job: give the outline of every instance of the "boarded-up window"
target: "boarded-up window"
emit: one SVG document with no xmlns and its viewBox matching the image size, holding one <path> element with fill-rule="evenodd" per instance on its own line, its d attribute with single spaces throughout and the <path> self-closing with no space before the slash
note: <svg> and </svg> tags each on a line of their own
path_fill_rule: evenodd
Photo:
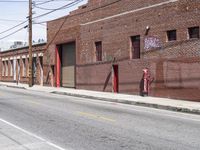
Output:
<svg viewBox="0 0 200 150">
<path fill-rule="evenodd" d="M 136 35 L 138 36 L 133 36 L 131 37 L 131 41 L 132 45 L 131 43 L 132 49 L 131 47 L 132 51 L 132 59 L 139 59 L 140 57 L 140 35 Z"/>
<path fill-rule="evenodd" d="M 95 42 L 96 52 L 96 60 L 98 61 L 102 61 L 102 43 L 100 40 L 99 42 Z"/>
<path fill-rule="evenodd" d="M 195 38 L 199 38 L 199 27 L 190 27 L 192 28 L 188 28 L 188 31 L 189 39 Z"/>
<path fill-rule="evenodd" d="M 169 30 L 171 31 L 167 31 L 167 41 L 176 41 L 177 37 L 176 32 L 176 30 Z"/>
</svg>

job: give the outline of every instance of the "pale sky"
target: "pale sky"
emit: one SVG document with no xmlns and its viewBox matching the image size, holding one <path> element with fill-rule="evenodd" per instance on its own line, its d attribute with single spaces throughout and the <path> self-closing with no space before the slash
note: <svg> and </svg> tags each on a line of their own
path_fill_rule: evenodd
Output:
<svg viewBox="0 0 200 150">
<path fill-rule="evenodd" d="M 27 20 L 28 12 L 28 0 L 0 0 L 0 48 L 4 50 L 9 48 L 11 44 L 12 45 L 13 41 L 28 41 L 28 29 L 23 29 L 15 34 L 3 39 L 2 38 L 22 28 L 28 24 L 28 22 L 25 23 L 13 29 L 8 32 L 2 33 L 6 30 L 11 28 L 16 25 L 20 24 L 22 22 Z M 51 9 L 49 10 L 44 10 L 37 8 L 33 8 L 33 13 L 34 13 L 33 17 L 49 12 L 52 9 L 56 9 L 65 5 L 73 2 L 78 0 L 33 0 L 37 5 L 38 3 L 37 7 L 41 7 L 47 9 Z M 79 6 L 84 4 L 87 3 L 87 0 L 79 0 L 77 1 L 81 1 L 81 2 L 72 7 L 63 9 L 62 10 L 58 10 L 48 15 L 44 16 L 40 18 L 34 19 L 35 23 L 39 22 L 43 22 L 48 20 L 52 20 L 66 15 L 71 11 L 75 9 Z M 43 24 L 33 24 L 33 39 L 34 41 L 38 41 L 38 39 L 45 39 L 46 41 L 46 25 L 45 23 Z M 42 5 L 43 2 L 48 2 L 43 4 Z"/>
</svg>

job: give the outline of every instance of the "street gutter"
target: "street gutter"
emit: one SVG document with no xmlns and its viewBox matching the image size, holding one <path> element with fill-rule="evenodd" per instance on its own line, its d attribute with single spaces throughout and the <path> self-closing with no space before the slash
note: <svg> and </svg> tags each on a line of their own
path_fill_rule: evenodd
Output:
<svg viewBox="0 0 200 150">
<path fill-rule="evenodd" d="M 192 114 L 196 114 L 200 115 L 200 110 L 196 109 L 191 109 L 182 107 L 168 106 L 158 104 L 154 104 L 146 102 L 147 103 L 143 102 L 133 101 L 117 99 L 103 98 L 104 97 L 93 96 L 77 94 L 65 92 L 52 91 L 54 92 L 50 92 L 50 93 L 62 95 L 73 96 L 73 97 L 86 98 L 94 100 L 98 100 L 110 102 L 114 102 L 124 104 L 140 106 L 153 108 L 160 109 L 168 110 L 178 112 L 188 113 Z"/>
</svg>

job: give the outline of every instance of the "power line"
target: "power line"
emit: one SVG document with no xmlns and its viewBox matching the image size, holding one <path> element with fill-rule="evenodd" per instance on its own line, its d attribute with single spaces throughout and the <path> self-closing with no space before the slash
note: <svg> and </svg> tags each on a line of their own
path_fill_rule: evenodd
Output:
<svg viewBox="0 0 200 150">
<path fill-rule="evenodd" d="M 30 1 L 22 0 L 14 0 L 16 1 L 8 0 L 1 0 L 0 3 L 27 3 Z M 52 1 L 56 2 L 65 1 L 74 1 L 72 0 L 50 0 L 46 1 L 34 1 L 34 3 L 37 2 L 41 2 L 36 5 L 41 5 Z"/>
<path fill-rule="evenodd" d="M 21 28 L 5 36 L 0 38 L 0 40 L 4 39 L 10 36 L 15 34 L 23 29 L 24 29 L 28 26 L 25 26 Z"/>
<path fill-rule="evenodd" d="M 55 2 L 66 1 L 75 1 L 73 0 L 46 0 L 48 1 L 44 1 L 39 3 L 36 3 L 40 1 L 35 1 L 33 2 L 34 6 L 36 6 L 46 4 L 51 2 Z"/>
<path fill-rule="evenodd" d="M 22 20 L 18 20 L 6 19 L 1 19 L 0 17 L 0 21 L 11 22 L 24 22 Z"/>
<path fill-rule="evenodd" d="M 68 9 L 69 5 L 73 5 L 71 6 L 70 7 L 71 7 L 78 3 L 84 0 L 78 0 L 76 1 L 75 1 L 71 3 L 68 4 L 56 9 L 41 15 L 35 17 L 33 18 L 38 18 L 49 14 L 53 12 L 61 9 L 65 7 L 66 9 L 67 7 Z M 122 0 L 118 0 L 116 1 L 103 6 L 95 8 L 91 10 L 80 13 L 73 15 L 72 16 L 83 14 L 88 12 L 96 10 L 110 5 L 118 2 Z M 53 38 L 49 43 L 47 46 L 47 49 L 48 47 L 53 41 L 61 29 L 65 22 L 67 18 L 67 17 L 68 16 L 64 17 L 64 20 L 56 33 Z M 11 30 L 27 22 L 27 21 L 28 20 L 24 21 L 23 22 L 12 27 L 2 32 L 0 32 L 0 34 L 2 34 Z M 24 27 L 19 29 L 13 32 L 8 35 L 4 36 L 5 37 L 0 38 L 0 40 L 12 35 L 16 33 L 17 32 L 18 32 L 26 27 L 28 26 L 26 26 Z M 40 23 L 42 23 L 41 21 Z"/>
<path fill-rule="evenodd" d="M 29 3 L 29 1 L 25 0 L 14 0 L 16 1 L 8 0 L 1 0 L 0 2 L 3 3 L 11 3 L 15 2 L 16 3 Z M 36 2 L 41 2 L 41 3 L 46 1 L 33 1 Z M 65 0 L 61 0 L 59 1 L 63 1 Z M 53 1 L 54 1 L 55 0 L 53 0 Z M 58 1 L 59 0 L 57 0 L 57 1 Z"/>
<path fill-rule="evenodd" d="M 73 2 L 63 6 L 59 8 L 55 9 L 51 11 L 35 17 L 33 19 L 42 17 L 43 16 L 47 15 L 58 10 L 71 7 L 77 4 L 82 1 L 84 0 L 77 0 Z M 0 33 L 1 34 L 5 33 L 23 24 L 27 22 L 29 20 L 25 20 L 27 21 L 24 21 L 8 29 L 1 32 Z"/>
<path fill-rule="evenodd" d="M 47 0 L 49 1 L 45 1 L 40 3 L 35 3 L 35 1 L 33 2 L 34 6 L 42 5 L 53 1 L 55 0 Z"/>
<path fill-rule="evenodd" d="M 60 32 L 68 17 L 69 16 L 66 16 L 62 19 L 64 19 L 60 26 L 59 27 L 55 34 L 52 38 L 52 40 L 51 38 L 49 43 L 48 41 L 48 44 L 46 46 L 46 51 L 48 48 L 52 43 L 57 36 L 59 32 Z M 47 59 L 48 69 L 50 69 L 50 61 L 51 60 Z M 47 50 L 47 56 L 48 54 L 47 58 L 50 58 L 52 54 L 50 52 L 49 54 Z"/>
<path fill-rule="evenodd" d="M 68 3 L 68 4 L 56 9 L 54 9 L 51 11 L 35 17 L 33 17 L 33 19 L 37 18 L 42 17 L 49 14 L 54 12 L 58 10 L 69 8 L 74 6 L 83 1 L 84 0 L 77 0 L 71 3 Z M 48 20 L 47 21 L 37 22 L 35 23 L 37 24 L 46 23 Z M 67 1 L 71 1 L 73 0 L 69 0 Z"/>
<path fill-rule="evenodd" d="M 110 3 L 103 6 L 98 7 L 87 11 L 75 14 L 70 16 L 70 17 L 79 15 L 84 14 L 88 12 L 89 12 L 103 8 L 104 8 L 111 5 L 119 2 L 123 0 L 117 0 L 115 1 Z M 64 19 L 62 23 L 59 27 L 57 31 L 53 37 L 52 37 L 51 41 L 47 44 L 46 49 L 48 49 L 48 48 L 54 40 L 62 28 L 65 22 L 69 16 L 66 16 L 62 18 Z M 39 22 L 42 23 L 44 22 Z"/>
<path fill-rule="evenodd" d="M 9 2 L 14 3 L 12 2 L 21 3 L 27 3 L 28 1 L 19 0 L 15 1 L 9 0 L 1 0 L 0 2 L 3 3 L 11 3 Z"/>
<path fill-rule="evenodd" d="M 21 23 L 14 26 L 8 29 L 1 32 L 0 33 L 1 34 L 2 34 L 11 30 L 27 22 L 27 20 L 23 22 L 21 22 Z"/>
<path fill-rule="evenodd" d="M 58 29 L 54 35 L 47 44 L 46 47 L 46 51 L 48 48 L 52 43 L 57 36 L 58 34 L 61 30 L 66 21 L 69 16 L 66 16 L 62 18 L 63 20 L 61 24 Z M 118 0 L 113 2 L 112 2 L 103 6 L 98 7 L 90 10 L 75 14 L 71 15 L 70 17 L 79 15 L 89 12 L 99 9 L 103 8 L 108 6 L 119 2 L 123 0 Z M 50 69 L 50 63 L 48 58 L 47 61 L 49 69 Z M 46 57 L 50 58 L 52 54 L 51 53 L 47 53 L 48 56 Z"/>
<path fill-rule="evenodd" d="M 68 17 L 71 17 L 76 16 L 90 12 L 103 8 L 111 5 L 119 2 L 123 0 L 117 0 L 115 1 L 110 3 L 102 6 L 91 9 L 87 11 L 83 11 L 83 12 L 73 14 Z M 46 23 L 50 20 L 38 22 L 36 23 Z M 69 16 L 65 16 L 63 18 L 67 17 Z"/>
<path fill-rule="evenodd" d="M 50 11 L 57 10 L 65 9 L 73 6 L 68 6 L 64 5 L 67 7 L 59 8 L 61 7 L 52 9 L 51 8 L 47 8 L 36 6 L 33 7 L 43 10 L 52 10 Z M 74 3 L 73 1 L 72 3 Z M 76 5 L 76 4 L 75 3 L 75 5 Z"/>
<path fill-rule="evenodd" d="M 84 0 L 77 0 L 73 2 L 72 2 L 61 7 L 55 9 L 48 12 L 35 17 L 33 17 L 33 19 L 42 17 L 52 13 L 59 10 L 67 8 L 74 6 L 79 3 L 83 1 Z"/>
</svg>

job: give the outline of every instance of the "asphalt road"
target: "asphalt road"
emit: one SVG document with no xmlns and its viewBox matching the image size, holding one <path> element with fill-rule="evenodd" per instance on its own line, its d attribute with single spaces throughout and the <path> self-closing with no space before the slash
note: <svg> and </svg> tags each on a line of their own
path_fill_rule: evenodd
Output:
<svg viewBox="0 0 200 150">
<path fill-rule="evenodd" d="M 0 118 L 36 135 L 54 143 L 59 146 L 67 150 L 69 149 L 76 150 L 163 150 L 200 150 L 200 116 L 196 115 L 173 112 L 149 108 L 126 105 L 108 102 L 99 101 L 88 99 L 78 98 L 41 92 L 10 88 L 4 87 L 0 87 Z"/>
</svg>

